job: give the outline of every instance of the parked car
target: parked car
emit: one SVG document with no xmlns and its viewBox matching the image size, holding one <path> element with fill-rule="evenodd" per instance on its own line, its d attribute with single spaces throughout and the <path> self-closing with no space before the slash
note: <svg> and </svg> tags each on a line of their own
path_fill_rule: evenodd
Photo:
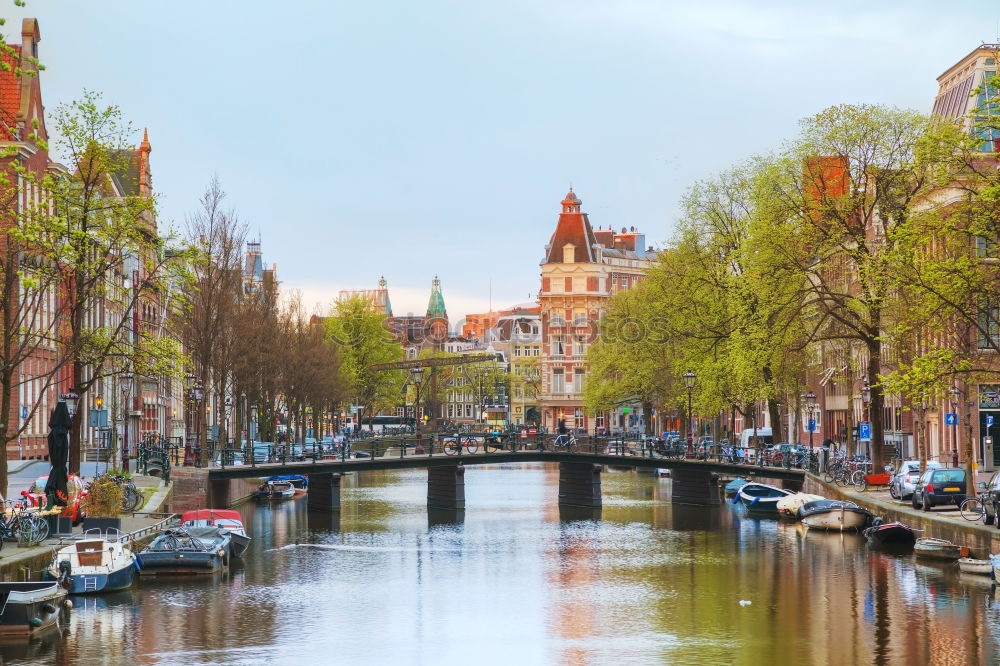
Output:
<svg viewBox="0 0 1000 666">
<path fill-rule="evenodd" d="M 917 483 L 911 499 L 912 505 L 915 509 L 920 508 L 929 512 L 935 505 L 950 504 L 960 505 L 967 497 L 967 484 L 965 470 L 961 468 L 938 468 L 926 470 Z"/>
<path fill-rule="evenodd" d="M 67 484 L 68 494 L 67 503 L 60 516 L 72 519 L 73 526 L 81 523 L 86 516 L 86 489 L 80 477 L 76 475 L 69 475 Z M 22 491 L 22 496 L 29 506 L 39 508 L 44 508 L 47 502 L 44 489 L 48 479 L 48 474 L 37 478 L 28 491 Z"/>
<path fill-rule="evenodd" d="M 900 463 L 891 480 L 889 490 L 892 497 L 898 499 L 906 499 L 911 497 L 914 491 L 915 485 L 920 476 L 920 460 L 908 460 Z M 938 469 L 943 466 L 937 461 L 927 461 L 927 469 Z"/>
</svg>

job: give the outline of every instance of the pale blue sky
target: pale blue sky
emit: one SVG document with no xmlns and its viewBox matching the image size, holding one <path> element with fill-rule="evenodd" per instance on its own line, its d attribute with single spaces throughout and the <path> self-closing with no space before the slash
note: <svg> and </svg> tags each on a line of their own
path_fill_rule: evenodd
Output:
<svg viewBox="0 0 1000 666">
<path fill-rule="evenodd" d="M 213 174 L 218 174 L 233 207 L 262 238 L 266 261 L 276 263 L 286 289 L 301 288 L 308 306 L 331 300 L 341 288 L 372 287 L 384 272 L 397 314 L 424 310 L 434 274 L 440 275 L 451 318 L 487 308 L 491 278 L 495 306 L 521 302 L 537 291 L 541 252 L 555 225 L 561 198 L 571 182 L 595 225 L 636 226 L 658 245 L 669 236 L 685 187 L 794 134 L 797 120 L 835 103 L 880 103 L 928 111 L 936 91 L 935 77 L 984 40 L 996 40 L 999 12 L 985 2 L 870 2 L 581 0 L 181 1 L 169 2 L 29 0 L 26 10 L 5 9 L 7 38 L 17 42 L 21 16 L 40 19 L 43 94 L 49 110 L 90 87 L 121 107 L 138 128 L 149 127 L 154 184 L 162 195 L 161 224 L 184 220 Z"/>
</svg>

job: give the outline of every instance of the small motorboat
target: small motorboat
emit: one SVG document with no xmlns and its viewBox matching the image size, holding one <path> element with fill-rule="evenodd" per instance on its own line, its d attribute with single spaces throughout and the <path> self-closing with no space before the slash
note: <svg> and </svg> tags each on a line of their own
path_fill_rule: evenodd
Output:
<svg viewBox="0 0 1000 666">
<path fill-rule="evenodd" d="M 265 482 L 280 481 L 286 481 L 292 484 L 295 496 L 306 493 L 308 489 L 308 477 L 304 475 L 295 474 L 293 475 L 285 475 L 273 476 L 265 479 Z"/>
<path fill-rule="evenodd" d="M 65 601 L 67 591 L 55 581 L 42 581 L 40 582 L 0 582 L 0 637 L 17 637 L 32 636 L 56 625 L 59 617 L 59 608 Z"/>
<path fill-rule="evenodd" d="M 269 480 L 260 485 L 255 495 L 259 499 L 292 499 L 295 495 L 295 487 L 291 482 L 283 480 Z"/>
<path fill-rule="evenodd" d="M 869 524 L 873 517 L 872 513 L 854 503 L 840 500 L 820 499 L 804 503 L 798 510 L 798 515 L 801 521 L 811 529 L 835 531 L 859 530 Z"/>
<path fill-rule="evenodd" d="M 252 539 L 247 533 L 241 515 L 238 511 L 230 509 L 204 509 L 184 512 L 181 517 L 181 527 L 218 527 L 228 532 L 231 538 L 230 547 L 230 554 L 235 557 L 241 557 L 248 547 Z"/>
<path fill-rule="evenodd" d="M 100 530 L 87 530 L 82 540 L 57 551 L 46 573 L 46 579 L 59 581 L 72 594 L 102 593 L 125 589 L 132 585 L 138 566 L 135 555 L 122 539 L 122 535 L 115 529 L 102 534 Z"/>
<path fill-rule="evenodd" d="M 966 547 L 961 547 L 949 541 L 942 539 L 924 537 L 916 540 L 914 547 L 914 551 L 917 556 L 933 559 L 952 561 L 968 556 L 970 550 Z"/>
<path fill-rule="evenodd" d="M 826 499 L 821 496 L 800 492 L 789 495 L 778 500 L 776 505 L 779 513 L 783 516 L 797 519 L 799 510 L 801 506 L 808 502 Z"/>
<path fill-rule="evenodd" d="M 228 565 L 231 539 L 229 532 L 218 527 L 181 527 L 164 530 L 140 554 L 141 574 L 190 574 L 213 573 Z"/>
<path fill-rule="evenodd" d="M 670 468 L 655 468 L 654 475 L 661 478 L 670 476 Z"/>
<path fill-rule="evenodd" d="M 792 494 L 792 492 L 772 485 L 753 482 L 749 482 L 743 485 L 738 491 L 733 501 L 739 500 L 750 512 L 777 514 L 777 502 L 782 498 Z"/>
<path fill-rule="evenodd" d="M 891 522 L 889 523 L 881 523 L 875 524 L 865 529 L 863 533 L 870 545 L 875 546 L 879 546 L 892 544 L 909 545 L 913 545 L 916 539 L 915 531 L 911 528 L 899 522 Z"/>
<path fill-rule="evenodd" d="M 987 560 L 975 559 L 967 557 L 962 557 L 957 560 L 958 566 L 961 572 L 964 573 L 989 576 L 993 573 L 993 568 L 991 560 Z"/>
<path fill-rule="evenodd" d="M 729 482 L 724 487 L 725 497 L 734 497 L 740 489 L 750 481 L 741 477 L 737 477 Z"/>
</svg>

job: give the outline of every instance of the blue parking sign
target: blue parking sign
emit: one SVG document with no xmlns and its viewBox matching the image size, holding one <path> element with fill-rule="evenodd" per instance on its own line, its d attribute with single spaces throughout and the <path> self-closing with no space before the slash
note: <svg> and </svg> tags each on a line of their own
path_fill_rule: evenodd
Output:
<svg viewBox="0 0 1000 666">
<path fill-rule="evenodd" d="M 993 415 L 987 415 L 985 418 L 986 426 L 988 427 L 992 426 L 994 422 L 994 418 Z"/>
<path fill-rule="evenodd" d="M 859 423 L 859 440 L 871 440 L 871 423 Z"/>
<path fill-rule="evenodd" d="M 21 409 L 21 419 L 25 419 L 28 417 L 28 413 L 29 409 L 28 406 L 22 406 Z"/>
</svg>

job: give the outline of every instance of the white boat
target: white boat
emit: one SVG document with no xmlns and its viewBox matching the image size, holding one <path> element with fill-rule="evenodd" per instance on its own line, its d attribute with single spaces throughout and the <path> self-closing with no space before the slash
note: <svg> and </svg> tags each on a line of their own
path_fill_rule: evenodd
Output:
<svg viewBox="0 0 1000 666">
<path fill-rule="evenodd" d="M 798 492 L 779 499 L 776 505 L 777 509 L 780 514 L 792 517 L 797 517 L 799 508 L 807 502 L 825 499 L 821 496 L 807 493 Z"/>
<path fill-rule="evenodd" d="M 914 551 L 917 556 L 927 558 L 954 561 L 962 557 L 967 557 L 970 550 L 966 547 L 961 547 L 949 541 L 942 539 L 925 537 L 916 540 L 914 547 Z"/>
<path fill-rule="evenodd" d="M 48 579 L 61 581 L 70 594 L 83 594 L 107 592 L 125 589 L 131 586 L 138 568 L 135 555 L 126 544 L 117 530 L 112 529 L 103 534 L 98 530 L 88 530 L 81 540 L 57 551 L 46 573 Z"/>
<path fill-rule="evenodd" d="M 793 494 L 792 492 L 772 485 L 753 482 L 749 482 L 742 486 L 737 493 L 733 501 L 741 501 L 748 511 L 762 513 L 777 513 L 777 501 L 784 497 Z"/>
<path fill-rule="evenodd" d="M 960 571 L 966 573 L 989 576 L 993 570 L 993 566 L 991 560 L 983 560 L 964 557 L 957 560 Z"/>
<path fill-rule="evenodd" d="M 872 518 L 871 512 L 853 503 L 839 500 L 820 499 L 804 503 L 799 509 L 798 514 L 802 522 L 811 529 L 834 531 L 858 530 L 866 526 Z"/>
<path fill-rule="evenodd" d="M 666 468 L 655 468 L 655 477 L 670 477 L 670 469 Z"/>
</svg>

